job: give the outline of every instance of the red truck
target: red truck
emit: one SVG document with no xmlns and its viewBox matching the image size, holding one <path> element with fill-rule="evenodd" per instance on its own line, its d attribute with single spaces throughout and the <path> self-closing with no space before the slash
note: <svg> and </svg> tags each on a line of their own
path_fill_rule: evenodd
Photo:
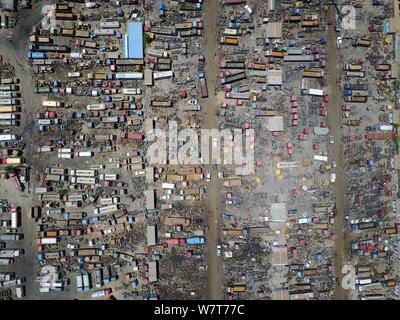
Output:
<svg viewBox="0 0 400 320">
<path fill-rule="evenodd" d="M 201 97 L 203 98 L 207 98 L 208 96 L 208 91 L 206 82 L 205 78 L 201 78 L 200 81 L 201 93 Z"/>
<path fill-rule="evenodd" d="M 127 139 L 142 140 L 144 139 L 144 135 L 143 134 L 139 134 L 131 133 L 122 132 L 120 135 L 120 138 L 123 139 Z"/>
<path fill-rule="evenodd" d="M 171 245 L 184 245 L 186 243 L 185 239 L 171 238 L 165 241 L 166 244 Z"/>
<path fill-rule="evenodd" d="M 14 174 L 10 174 L 10 176 L 14 185 L 15 189 L 19 191 L 22 191 L 22 187 L 19 180 L 18 176 L 17 176 Z"/>
</svg>

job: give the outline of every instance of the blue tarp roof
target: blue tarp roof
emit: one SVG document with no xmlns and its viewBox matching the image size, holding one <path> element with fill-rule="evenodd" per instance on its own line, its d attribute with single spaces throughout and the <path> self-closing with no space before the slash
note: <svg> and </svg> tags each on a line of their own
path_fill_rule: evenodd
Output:
<svg viewBox="0 0 400 320">
<path fill-rule="evenodd" d="M 124 58 L 139 59 L 143 59 L 143 29 L 142 22 L 128 22 L 127 31 L 128 32 L 127 37 L 127 41 L 123 38 L 123 54 Z"/>
<path fill-rule="evenodd" d="M 204 238 L 202 237 L 191 237 L 193 238 L 187 238 L 186 241 L 188 244 L 200 244 L 204 243 Z"/>
</svg>

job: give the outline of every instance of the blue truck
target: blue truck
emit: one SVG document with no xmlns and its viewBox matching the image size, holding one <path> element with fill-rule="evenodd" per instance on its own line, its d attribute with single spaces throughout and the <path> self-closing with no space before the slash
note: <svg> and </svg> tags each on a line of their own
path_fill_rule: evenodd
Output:
<svg viewBox="0 0 400 320">
<path fill-rule="evenodd" d="M 355 84 L 345 83 L 343 87 L 344 90 L 368 90 L 368 85 L 366 84 Z"/>
<path fill-rule="evenodd" d="M 359 173 L 352 172 L 350 173 L 346 173 L 346 176 L 350 178 L 359 177 L 362 175 Z"/>
<path fill-rule="evenodd" d="M 190 237 L 192 238 L 187 238 L 186 241 L 188 244 L 204 244 L 205 242 L 205 238 L 203 237 Z"/>
<path fill-rule="evenodd" d="M 27 55 L 28 59 L 45 59 L 46 57 L 44 53 L 42 52 L 29 52 Z"/>
</svg>

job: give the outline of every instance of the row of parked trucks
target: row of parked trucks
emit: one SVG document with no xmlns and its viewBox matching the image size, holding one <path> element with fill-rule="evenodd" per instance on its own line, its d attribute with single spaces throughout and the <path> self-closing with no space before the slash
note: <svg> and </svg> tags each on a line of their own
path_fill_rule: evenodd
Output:
<svg viewBox="0 0 400 320">
<path fill-rule="evenodd" d="M 19 85 L 18 87 L 19 80 L 16 78 L 2 78 L 0 81 L 0 126 L 18 126 L 20 123 L 20 115 L 17 113 L 21 111 L 19 104 L 20 104 L 19 96 L 20 98 Z M 17 160 L 5 160 L 5 158 L 2 159 L 2 164 L 7 164 L 8 161 L 12 164 L 12 162 Z M 15 140 L 14 138 L 9 141 Z M 5 137 L 8 135 L 2 135 Z"/>
</svg>

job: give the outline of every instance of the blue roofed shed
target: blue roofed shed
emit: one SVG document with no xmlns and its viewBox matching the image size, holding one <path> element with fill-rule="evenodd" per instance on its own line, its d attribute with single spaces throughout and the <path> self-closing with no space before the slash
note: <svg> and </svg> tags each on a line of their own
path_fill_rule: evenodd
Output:
<svg viewBox="0 0 400 320">
<path fill-rule="evenodd" d="M 123 57 L 133 59 L 143 59 L 143 29 L 142 22 L 128 22 L 127 31 L 127 35 L 123 37 L 122 41 L 123 47 Z"/>
</svg>

